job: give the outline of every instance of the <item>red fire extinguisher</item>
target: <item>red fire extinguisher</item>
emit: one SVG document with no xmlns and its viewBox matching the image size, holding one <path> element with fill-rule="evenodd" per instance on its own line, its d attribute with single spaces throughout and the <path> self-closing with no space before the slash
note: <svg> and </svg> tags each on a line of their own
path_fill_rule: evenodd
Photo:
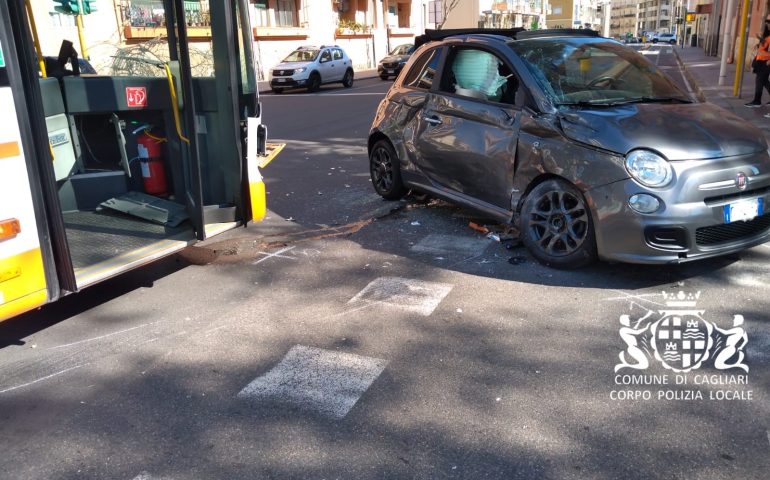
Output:
<svg viewBox="0 0 770 480">
<path fill-rule="evenodd" d="M 161 141 L 151 137 L 143 132 L 137 139 L 137 146 L 145 192 L 151 195 L 162 196 L 167 196 L 167 184 L 162 155 Z"/>
</svg>

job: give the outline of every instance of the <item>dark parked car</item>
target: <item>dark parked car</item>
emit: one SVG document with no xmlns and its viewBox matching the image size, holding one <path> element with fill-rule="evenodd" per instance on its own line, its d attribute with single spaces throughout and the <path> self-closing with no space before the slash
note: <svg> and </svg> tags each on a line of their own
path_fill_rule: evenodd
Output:
<svg viewBox="0 0 770 480">
<path fill-rule="evenodd" d="M 414 51 L 414 44 L 403 44 L 393 49 L 390 54 L 381 60 L 378 65 L 378 74 L 382 80 L 386 80 L 391 76 L 397 77 L 401 71 L 403 67 L 407 62 Z"/>
<path fill-rule="evenodd" d="M 476 33 L 444 37 L 451 32 L 433 31 L 426 33 L 430 41 L 418 49 L 377 110 L 367 143 L 374 189 L 386 199 L 397 199 L 413 188 L 460 204 L 519 227 L 523 243 L 542 263 L 562 267 L 578 267 L 597 259 L 642 263 L 675 263 L 740 251 L 770 239 L 770 214 L 764 212 L 770 196 L 770 157 L 762 132 L 735 115 L 712 104 L 695 102 L 647 59 L 630 48 L 586 30 L 509 31 L 505 36 Z"/>
</svg>

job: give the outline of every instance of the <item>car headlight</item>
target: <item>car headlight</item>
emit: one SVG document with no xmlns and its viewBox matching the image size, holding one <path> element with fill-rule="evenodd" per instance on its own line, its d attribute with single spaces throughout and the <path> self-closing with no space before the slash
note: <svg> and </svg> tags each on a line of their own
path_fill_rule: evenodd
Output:
<svg viewBox="0 0 770 480">
<path fill-rule="evenodd" d="M 656 188 L 664 187 L 670 183 L 673 178 L 673 172 L 669 162 L 661 156 L 649 150 L 636 150 L 629 153 L 626 157 L 625 165 L 628 172 L 633 178 L 644 186 Z"/>
<path fill-rule="evenodd" d="M 300 67 L 302 68 L 298 68 L 294 69 L 294 74 L 298 73 L 302 73 L 302 72 L 306 71 L 307 68 L 305 67 Z"/>
</svg>

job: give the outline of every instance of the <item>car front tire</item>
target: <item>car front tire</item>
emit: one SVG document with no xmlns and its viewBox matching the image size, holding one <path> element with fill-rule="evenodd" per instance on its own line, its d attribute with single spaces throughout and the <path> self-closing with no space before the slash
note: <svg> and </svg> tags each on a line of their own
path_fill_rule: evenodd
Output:
<svg viewBox="0 0 770 480">
<path fill-rule="evenodd" d="M 594 262 L 597 257 L 595 235 L 591 213 L 583 196 L 577 188 L 562 179 L 551 179 L 537 185 L 527 196 L 521 209 L 519 226 L 523 243 L 537 260 L 546 265 L 558 268 L 578 268 Z"/>
<path fill-rule="evenodd" d="M 389 141 L 382 139 L 375 143 L 371 150 L 370 157 L 370 174 L 373 186 L 375 190 L 379 195 L 388 200 L 397 200 L 403 197 L 406 193 L 406 189 L 402 182 L 400 171 L 400 162 L 396 153 Z"/>
<path fill-rule="evenodd" d="M 321 76 L 316 72 L 314 72 L 309 76 L 307 90 L 310 92 L 316 92 L 320 89 L 321 83 Z"/>
<path fill-rule="evenodd" d="M 272 92 L 275 94 L 281 94 L 283 91 L 283 89 L 281 88 L 272 88 Z"/>
</svg>

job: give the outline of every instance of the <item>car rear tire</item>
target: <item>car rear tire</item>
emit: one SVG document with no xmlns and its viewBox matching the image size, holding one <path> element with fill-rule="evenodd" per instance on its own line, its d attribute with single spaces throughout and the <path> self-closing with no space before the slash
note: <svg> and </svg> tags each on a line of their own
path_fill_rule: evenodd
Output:
<svg viewBox="0 0 770 480">
<path fill-rule="evenodd" d="M 537 185 L 527 196 L 521 210 L 519 227 L 522 237 L 522 241 L 536 259 L 546 265 L 558 268 L 577 268 L 593 263 L 597 259 L 595 233 L 591 213 L 581 192 L 571 184 L 561 179 L 551 179 Z"/>
<path fill-rule="evenodd" d="M 670 45 L 674 45 L 676 44 L 676 40 L 671 40 L 669 41 Z"/>
<path fill-rule="evenodd" d="M 283 91 L 283 89 L 281 88 L 272 88 L 272 92 L 275 94 L 281 94 Z"/>
<path fill-rule="evenodd" d="M 403 197 L 406 193 L 406 189 L 402 182 L 400 171 L 400 163 L 397 155 L 393 147 L 389 141 L 383 139 L 376 142 L 371 150 L 370 157 L 370 176 L 375 190 L 379 195 L 388 200 L 397 200 Z"/>
<path fill-rule="evenodd" d="M 309 76 L 307 90 L 310 92 L 316 92 L 320 89 L 321 83 L 321 76 L 316 72 L 314 72 Z"/>
<path fill-rule="evenodd" d="M 342 83 L 345 88 L 350 88 L 353 86 L 354 78 L 354 73 L 352 69 L 348 69 L 345 74 L 343 78 Z"/>
</svg>

